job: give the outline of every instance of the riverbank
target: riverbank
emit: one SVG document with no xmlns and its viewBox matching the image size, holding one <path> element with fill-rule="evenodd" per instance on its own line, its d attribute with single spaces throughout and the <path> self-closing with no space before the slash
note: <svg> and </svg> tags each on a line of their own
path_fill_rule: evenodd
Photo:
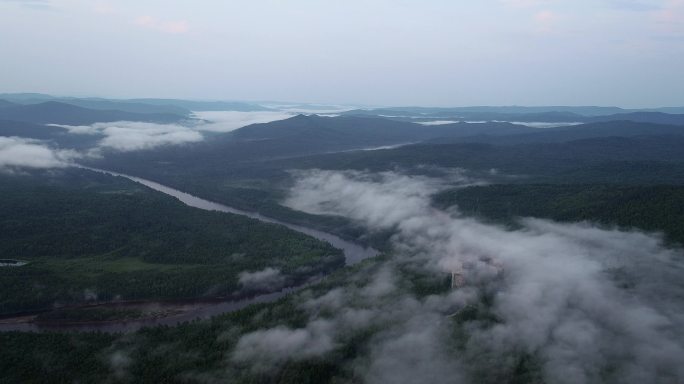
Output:
<svg viewBox="0 0 684 384">
<path fill-rule="evenodd" d="M 134 317 L 132 311 L 122 318 L 106 318 L 117 315 L 111 312 L 106 316 L 102 313 L 94 313 L 88 314 L 72 313 L 72 318 L 47 315 L 52 311 L 36 313 L 23 313 L 17 316 L 0 319 L 0 331 L 89 331 L 112 332 L 130 332 L 144 327 L 160 325 L 174 325 L 237 310 L 252 304 L 274 301 L 319 279 L 320 276 L 293 282 L 289 287 L 277 291 L 267 292 L 239 292 L 228 296 L 165 301 L 138 301 L 97 303 L 56 309 L 56 311 L 75 310 L 93 308 L 109 309 L 116 308 L 125 308 L 137 311 Z M 378 254 L 377 250 L 358 245 L 322 231 L 282 222 L 254 213 L 239 210 L 199 198 L 158 183 L 132 176 L 97 169 L 85 168 L 92 171 L 125 178 L 176 198 L 186 205 L 200 209 L 230 213 L 245 216 L 265 222 L 282 225 L 296 231 L 326 242 L 343 251 L 346 265 L 352 265 Z M 87 317 L 103 317 L 94 322 Z M 80 321 L 72 321 L 75 315 Z"/>
</svg>

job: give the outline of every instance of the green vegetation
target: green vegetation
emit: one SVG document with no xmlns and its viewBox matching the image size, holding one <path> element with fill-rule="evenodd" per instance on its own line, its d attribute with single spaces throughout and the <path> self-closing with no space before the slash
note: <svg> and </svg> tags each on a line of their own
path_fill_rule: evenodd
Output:
<svg viewBox="0 0 684 384">
<path fill-rule="evenodd" d="M 243 271 L 257 271 L 268 267 L 277 268 L 292 282 L 307 276 L 341 266 L 344 261 L 342 252 L 325 243 L 277 225 L 268 224 L 236 215 L 204 211 L 186 206 L 171 197 L 152 191 L 127 180 L 80 170 L 68 170 L 57 176 L 42 175 L 34 176 L 8 175 L 0 176 L 0 254 L 31 262 L 20 268 L 0 268 L 0 314 L 48 308 L 55 303 L 70 304 L 96 300 L 164 299 L 227 295 L 239 289 L 238 274 Z"/>
<path fill-rule="evenodd" d="M 369 233 L 358 225 L 344 218 L 309 214 L 292 210 L 280 205 L 292 183 L 291 169 L 367 170 L 372 172 L 393 171 L 432 175 L 438 169 L 465 169 L 476 178 L 504 184 L 569 184 L 682 185 L 684 178 L 684 138 L 680 136 L 642 136 L 656 128 L 674 131 L 680 127 L 656 126 L 646 124 L 617 122 L 598 126 L 583 126 L 565 130 L 536 130 L 537 134 L 504 136 L 497 135 L 493 145 L 491 136 L 471 137 L 472 142 L 450 142 L 446 139 L 387 150 L 342 152 L 304 156 L 305 152 L 292 147 L 289 155 L 281 151 L 290 144 L 287 137 L 276 140 L 261 140 L 239 143 L 218 137 L 214 140 L 182 151 L 172 148 L 126 154 L 113 154 L 94 162 L 96 166 L 148 178 L 207 199 L 286 221 L 321 229 L 347 239 L 387 249 L 387 234 Z M 560 140 L 564 137 L 577 138 L 572 134 L 576 129 L 584 133 L 575 135 L 583 139 L 564 142 L 536 142 L 538 134 L 549 140 Z M 630 137 L 613 137 L 625 128 Z M 508 140 L 516 144 L 503 145 Z M 608 137 L 594 137 L 603 133 Z M 581 135 L 593 135 L 586 139 Z"/>
<path fill-rule="evenodd" d="M 218 136 L 213 143 L 107 156 L 98 166 L 147 178 L 205 198 L 286 221 L 315 227 L 379 246 L 387 245 L 389 233 L 371 233 L 341 217 L 307 215 L 280 206 L 292 180 L 287 170 L 313 168 L 403 172 L 428 174 L 442 168 L 464 168 L 499 184 L 446 191 L 435 197 L 435 205 L 443 209 L 455 205 L 465 214 L 514 226 L 518 217 L 533 216 L 568 222 L 586 220 L 612 226 L 664 232 L 670 241 L 684 244 L 684 154 L 682 137 L 604 137 L 552 143 L 528 142 L 507 138 L 479 143 L 439 143 L 415 145 L 384 151 L 367 151 L 284 158 L 312 150 L 315 142 L 296 139 L 254 140 L 254 144 L 236 143 Z M 31 261 L 21 268 L 0 268 L 0 311 L 8 312 L 95 300 L 152 298 L 156 299 L 222 295 L 238 290 L 237 273 L 275 267 L 292 279 L 341 266 L 341 254 L 326 245 L 283 228 L 231 215 L 198 211 L 125 180 L 82 172 L 69 171 L 39 182 L 28 176 L 0 176 L 0 256 Z M 348 301 L 344 309 L 401 311 L 404 301 L 387 301 L 397 307 L 383 306 L 383 296 L 366 303 L 362 291 L 383 268 L 388 267 L 397 285 L 390 295 L 420 302 L 451 292 L 450 276 L 417 266 L 425 260 L 402 260 L 387 254 L 348 268 L 341 268 L 314 285 L 272 303 L 254 305 L 204 321 L 143 329 L 127 335 L 105 335 L 93 333 L 0 333 L 0 371 L 7 382 L 143 382 L 192 383 L 196 382 L 279 383 L 357 382 L 380 333 L 376 323 L 339 336 L 330 352 L 281 362 L 272 370 L 262 370 L 230 359 L 240 338 L 253 331 L 281 327 L 304 330 L 310 319 L 325 321 L 341 314 L 324 307 L 308 313 L 302 303 L 337 289 Z M 438 314 L 450 332 L 444 344 L 465 365 L 464 372 L 475 383 L 543 383 L 543 357 L 533 350 L 514 350 L 505 358 L 477 345 L 476 332 L 500 325 L 502 320 L 493 310 L 494 291 L 483 290 L 472 304 L 460 309 L 448 307 Z M 145 310 L 90 307 L 52 311 L 38 317 L 45 322 L 107 320 L 147 316 Z M 337 138 L 324 137 L 322 142 L 332 146 Z M 391 329 L 392 319 L 380 325 Z"/>
<path fill-rule="evenodd" d="M 104 383 L 112 375 L 106 364 L 107 357 L 103 349 L 115 340 L 116 336 L 105 334 L 73 334 L 47 333 L 43 334 L 33 333 L 8 332 L 0 334 L 0 356 L 0 369 L 2 369 L 2 381 L 8 383 L 72 383 L 78 376 L 78 381 L 86 383 Z"/>
<path fill-rule="evenodd" d="M 369 345 L 382 329 L 372 325 L 345 335 L 331 351 L 322 355 L 284 361 L 271 369 L 252 369 L 240 362 L 231 360 L 238 340 L 247 333 L 281 326 L 296 329 L 306 327 L 310 317 L 301 305 L 307 299 L 320 296 L 336 288 L 361 287 L 371 282 L 372 278 L 392 257 L 385 255 L 334 272 L 319 283 L 301 292 L 287 296 L 273 303 L 252 305 L 239 311 L 173 327 L 163 326 L 143 329 L 133 334 L 123 335 L 105 335 L 97 333 L 0 333 L 0 344 L 8 348 L 0 348 L 0 369 L 9 382 L 58 382 L 65 381 L 125 383 L 130 382 L 199 383 L 208 382 L 254 383 L 352 383 L 364 380 L 356 369 L 370 353 Z M 498 383 L 505 379 L 515 383 L 540 382 L 539 357 L 522 353 L 494 369 L 483 365 L 479 355 L 461 356 L 473 364 L 469 369 L 471 375 L 481 383 Z M 490 311 L 491 303 L 485 297 L 480 305 L 467 307 L 448 318 L 453 338 L 454 353 L 462 354 L 467 345 L 469 333 L 476 327 L 494 326 L 499 321 Z M 428 275 L 404 264 L 397 271 L 408 284 L 399 288 L 398 295 L 425 299 L 432 294 L 444 294 L 450 290 L 448 276 Z M 337 314 L 321 311 L 317 317 L 324 320 Z M 80 366 L 73 361 L 83 361 Z"/>
<path fill-rule="evenodd" d="M 435 196 L 435 204 L 443 208 L 456 205 L 460 211 L 465 214 L 511 224 L 519 217 L 537 217 L 566 222 L 589 221 L 611 226 L 618 226 L 626 229 L 637 228 L 643 230 L 664 232 L 669 240 L 684 245 L 684 187 L 678 186 L 575 185 L 567 185 L 531 184 L 527 185 L 509 184 L 470 187 L 445 191 Z"/>
</svg>

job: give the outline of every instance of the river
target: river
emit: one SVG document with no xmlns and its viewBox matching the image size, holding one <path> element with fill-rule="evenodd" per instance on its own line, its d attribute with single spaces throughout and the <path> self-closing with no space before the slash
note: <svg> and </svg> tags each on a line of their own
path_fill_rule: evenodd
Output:
<svg viewBox="0 0 684 384">
<path fill-rule="evenodd" d="M 271 302 L 302 288 L 307 284 L 286 288 L 280 291 L 256 296 L 247 299 L 213 302 L 200 301 L 172 302 L 147 302 L 103 304 L 109 306 L 155 309 L 162 310 L 169 308 L 177 310 L 179 314 L 163 317 L 138 320 L 118 321 L 99 323 L 90 323 L 66 325 L 62 324 L 49 325 L 29 322 L 30 316 L 26 317 L 26 322 L 19 318 L 0 320 L 0 331 L 82 331 L 119 332 L 132 332 L 144 327 L 160 325 L 174 325 L 199 319 L 206 319 L 213 316 L 238 310 L 252 304 Z M 346 264 L 351 265 L 378 254 L 377 250 L 352 243 L 332 234 L 266 217 L 254 212 L 243 211 L 203 199 L 152 181 L 129 175 L 104 170 L 82 167 L 93 171 L 126 178 L 155 190 L 174 197 L 189 206 L 210 211 L 217 211 L 241 215 L 256 219 L 265 222 L 283 225 L 291 229 L 329 243 L 336 248 L 343 250 Z"/>
</svg>

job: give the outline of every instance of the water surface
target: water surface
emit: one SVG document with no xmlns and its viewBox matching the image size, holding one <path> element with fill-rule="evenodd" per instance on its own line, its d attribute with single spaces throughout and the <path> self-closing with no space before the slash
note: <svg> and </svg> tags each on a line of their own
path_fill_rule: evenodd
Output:
<svg viewBox="0 0 684 384">
<path fill-rule="evenodd" d="M 90 331 L 113 332 L 130 332 L 145 327 L 160 325 L 176 325 L 181 323 L 199 319 L 206 319 L 213 316 L 238 310 L 252 304 L 272 302 L 290 293 L 303 288 L 306 284 L 294 287 L 289 287 L 277 292 L 259 295 L 245 299 L 214 302 L 190 301 L 134 303 L 121 303 L 103 304 L 109 306 L 138 308 L 153 306 L 159 309 L 171 308 L 183 312 L 176 315 L 160 318 L 124 321 L 119 321 L 65 325 L 61 324 L 57 325 L 38 324 L 24 321 L 20 318 L 0 320 L 0 331 Z M 189 206 L 201 209 L 241 215 L 256 219 L 265 222 L 283 225 L 291 229 L 329 243 L 336 248 L 343 250 L 346 264 L 351 265 L 378 254 L 377 250 L 359 245 L 322 231 L 273 219 L 254 212 L 244 211 L 206 200 L 152 181 L 137 177 L 104 170 L 82 167 L 93 171 L 126 178 L 155 190 L 174 197 Z"/>
</svg>

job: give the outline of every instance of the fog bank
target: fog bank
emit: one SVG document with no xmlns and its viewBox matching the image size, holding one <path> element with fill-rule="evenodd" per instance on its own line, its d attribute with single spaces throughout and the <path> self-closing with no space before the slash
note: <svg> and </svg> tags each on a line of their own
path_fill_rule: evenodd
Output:
<svg viewBox="0 0 684 384">
<path fill-rule="evenodd" d="M 445 212 L 431 208 L 430 196 L 441 188 L 440 181 L 391 173 L 375 174 L 313 170 L 297 173 L 298 178 L 285 204 L 292 208 L 315 214 L 341 215 L 366 225 L 370 229 L 395 229 L 393 258 L 368 273 L 368 283 L 349 285 L 306 300 L 301 307 L 309 313 L 310 323 L 303 329 L 262 330 L 243 336 L 233 353 L 233 358 L 260 366 L 276 364 L 284 359 L 308 358 L 314 351 L 300 355 L 297 348 L 288 349 L 286 357 L 278 356 L 277 344 L 316 330 L 312 337 L 325 341 L 326 348 L 311 349 L 323 356 L 355 332 L 375 326 L 381 329 L 370 339 L 368 352 L 347 369 L 353 370 L 370 382 L 409 382 L 427 381 L 470 382 L 498 382 L 510 378 L 527 358 L 538 363 L 540 379 L 550 383 L 631 383 L 684 381 L 684 337 L 680 329 L 684 324 L 684 283 L 681 251 L 664 248 L 659 236 L 602 229 L 586 224 L 561 224 L 535 219 L 524 219 L 520 230 L 510 231 L 461 216 L 457 211 Z M 455 271 L 463 278 L 457 289 L 420 298 L 411 293 L 405 271 L 442 278 Z M 489 314 L 459 324 L 455 319 L 471 305 Z M 334 326 L 317 327 L 323 321 Z"/>
</svg>

